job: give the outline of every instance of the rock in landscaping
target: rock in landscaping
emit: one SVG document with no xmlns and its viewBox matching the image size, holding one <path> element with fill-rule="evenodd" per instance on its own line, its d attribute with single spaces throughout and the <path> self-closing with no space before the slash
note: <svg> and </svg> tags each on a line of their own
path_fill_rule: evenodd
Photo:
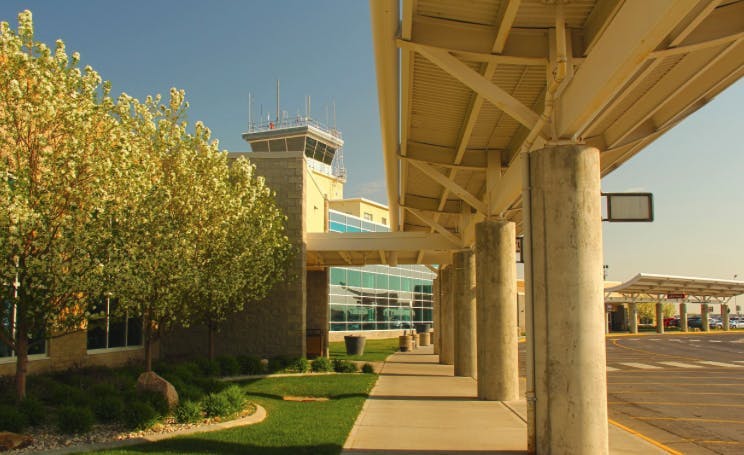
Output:
<svg viewBox="0 0 744 455">
<path fill-rule="evenodd" d="M 30 436 L 22 435 L 14 433 L 2 431 L 0 434 L 0 451 L 6 451 L 15 449 L 19 449 L 27 446 L 32 443 L 32 439 Z"/>
<path fill-rule="evenodd" d="M 166 400 L 170 409 L 175 408 L 178 404 L 179 400 L 177 392 L 173 385 L 163 378 L 153 372 L 145 372 L 140 375 L 137 381 L 136 387 L 138 391 L 151 391 L 161 394 Z"/>
</svg>

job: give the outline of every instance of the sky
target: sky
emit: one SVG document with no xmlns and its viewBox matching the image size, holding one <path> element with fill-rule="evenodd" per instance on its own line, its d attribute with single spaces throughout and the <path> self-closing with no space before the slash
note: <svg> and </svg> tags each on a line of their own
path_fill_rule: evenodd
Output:
<svg viewBox="0 0 744 455">
<path fill-rule="evenodd" d="M 248 152 L 249 148 L 239 135 L 247 129 L 249 92 L 253 97 L 253 115 L 273 113 L 276 108 L 276 80 L 281 84 L 280 108 L 291 116 L 304 111 L 306 95 L 312 99 L 312 116 L 324 123 L 333 123 L 332 107 L 335 103 L 336 126 L 344 136 L 344 162 L 349 176 L 344 195 L 386 202 L 375 75 L 368 2 L 355 0 L 272 1 L 202 0 L 64 0 L 3 0 L 0 4 L 0 18 L 16 29 L 18 12 L 29 8 L 33 13 L 37 39 L 52 45 L 60 37 L 69 51 L 80 51 L 82 64 L 90 65 L 112 83 L 114 95 L 122 91 L 139 98 L 156 93 L 167 94 L 171 86 L 184 89 L 190 104 L 189 121 L 201 120 L 208 125 L 224 150 Z M 733 279 L 744 279 L 744 146 L 739 138 L 744 127 L 744 79 L 740 81 L 602 180 L 603 192 L 645 191 L 654 193 L 655 220 L 651 223 L 604 223 L 604 258 L 610 280 L 625 281 L 640 272 Z"/>
</svg>

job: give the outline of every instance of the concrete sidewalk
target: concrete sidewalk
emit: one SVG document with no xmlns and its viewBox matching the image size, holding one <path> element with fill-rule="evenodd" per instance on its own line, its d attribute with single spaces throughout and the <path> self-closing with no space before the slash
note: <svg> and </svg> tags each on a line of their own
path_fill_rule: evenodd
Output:
<svg viewBox="0 0 744 455">
<path fill-rule="evenodd" d="M 526 401 L 498 402 L 477 400 L 476 382 L 471 378 L 453 377 L 453 366 L 440 365 L 430 346 L 406 353 L 397 353 L 388 358 L 381 371 L 380 377 L 364 406 L 344 446 L 343 454 L 351 455 L 374 454 L 527 454 Z M 611 454 L 662 454 L 666 452 L 630 433 L 609 425 Z"/>
</svg>

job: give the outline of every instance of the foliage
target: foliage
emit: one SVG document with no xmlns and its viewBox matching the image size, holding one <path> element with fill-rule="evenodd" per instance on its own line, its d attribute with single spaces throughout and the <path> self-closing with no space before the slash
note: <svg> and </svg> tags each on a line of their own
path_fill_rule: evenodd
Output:
<svg viewBox="0 0 744 455">
<path fill-rule="evenodd" d="M 120 396 L 113 394 L 96 395 L 98 397 L 93 404 L 93 412 L 97 419 L 102 422 L 115 422 L 121 419 L 125 406 L 124 401 Z"/>
<path fill-rule="evenodd" d="M 14 406 L 0 404 L 0 431 L 8 431 L 18 433 L 22 432 L 28 425 L 28 418 L 19 409 Z"/>
<path fill-rule="evenodd" d="M 312 372 L 329 372 L 333 371 L 333 365 L 330 359 L 325 357 L 319 357 L 312 361 Z"/>
<path fill-rule="evenodd" d="M 297 358 L 290 361 L 286 367 L 286 371 L 292 372 L 303 373 L 310 371 L 310 362 L 306 358 Z"/>
<path fill-rule="evenodd" d="M 638 303 L 637 306 L 640 322 L 644 324 L 653 324 L 656 320 L 656 303 Z M 675 312 L 674 304 L 669 303 L 664 303 L 662 306 L 662 313 L 664 318 L 674 317 Z"/>
<path fill-rule="evenodd" d="M 180 402 L 174 413 L 177 423 L 192 423 L 200 421 L 203 417 L 201 407 L 198 402 L 187 400 L 185 400 Z"/>
<path fill-rule="evenodd" d="M 203 405 L 204 410 L 207 417 L 213 417 L 230 415 L 232 407 L 226 395 L 219 393 L 211 393 L 204 398 Z"/>
<path fill-rule="evenodd" d="M 268 371 L 274 373 L 281 372 L 285 370 L 292 360 L 286 356 L 277 356 L 272 358 L 268 362 Z"/>
<path fill-rule="evenodd" d="M 369 363 L 364 363 L 366 364 L 363 364 L 361 371 L 366 374 L 371 374 L 375 373 L 373 365 Z"/>
<path fill-rule="evenodd" d="M 94 421 L 94 417 L 92 412 L 89 408 L 73 406 L 65 406 L 58 409 L 57 414 L 57 428 L 63 433 L 85 433 L 91 430 Z"/>
<path fill-rule="evenodd" d="M 351 361 L 340 359 L 333 359 L 333 368 L 335 372 L 342 373 L 354 373 L 358 371 L 357 365 Z"/>
<path fill-rule="evenodd" d="M 78 68 L 79 54 L 68 55 L 63 42 L 58 39 L 53 49 L 35 39 L 31 11 L 19 13 L 17 31 L 13 31 L 6 22 L 0 23 L 0 201 L 0 283 L 14 283 L 15 319 L 9 316 L 10 307 L 0 304 L 0 319 L 12 323 L 0 325 L 0 341 L 17 352 L 16 383 L 18 398 L 25 396 L 27 355 L 30 341 L 80 329 L 86 318 L 84 308 L 87 296 L 102 293 L 100 275 L 100 248 L 106 235 L 100 220 L 105 210 L 127 195 L 118 192 L 113 184 L 122 173 L 119 165 L 128 157 L 124 132 L 111 115 L 115 104 L 109 96 L 110 88 L 91 67 Z"/>
<path fill-rule="evenodd" d="M 235 376 L 239 374 L 241 369 L 240 364 L 236 358 L 232 356 L 225 355 L 217 358 L 218 363 L 220 368 L 220 374 L 223 376 Z"/>
<path fill-rule="evenodd" d="M 220 363 L 215 360 L 211 360 L 207 358 L 200 358 L 195 362 L 199 367 L 202 374 L 209 376 L 220 376 Z"/>
<path fill-rule="evenodd" d="M 260 358 L 253 356 L 242 355 L 237 357 L 237 359 L 240 365 L 240 369 L 241 373 L 248 375 L 252 375 L 261 374 L 265 372 L 263 363 L 262 363 Z"/>
<path fill-rule="evenodd" d="M 135 429 L 146 429 L 152 426 L 158 421 L 159 417 L 157 412 L 152 405 L 144 401 L 133 401 L 125 407 L 123 415 L 123 422 L 128 428 Z"/>
<path fill-rule="evenodd" d="M 43 424 L 46 419 L 46 410 L 41 401 L 33 397 L 27 397 L 19 403 L 18 408 L 21 413 L 24 414 L 29 424 L 35 426 Z"/>
</svg>

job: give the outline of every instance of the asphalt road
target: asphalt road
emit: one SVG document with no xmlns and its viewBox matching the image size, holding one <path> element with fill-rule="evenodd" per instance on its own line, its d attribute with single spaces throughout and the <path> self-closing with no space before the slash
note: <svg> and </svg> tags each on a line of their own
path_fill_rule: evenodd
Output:
<svg viewBox="0 0 744 455">
<path fill-rule="evenodd" d="M 621 337 L 607 339 L 608 412 L 611 419 L 684 454 L 744 454 L 744 330 L 727 333 Z"/>
<path fill-rule="evenodd" d="M 650 335 L 607 337 L 608 416 L 610 420 L 620 424 L 671 449 L 672 453 L 695 454 L 744 454 L 744 330 L 730 332 Z M 524 375 L 524 343 L 520 343 L 520 374 Z"/>
</svg>

